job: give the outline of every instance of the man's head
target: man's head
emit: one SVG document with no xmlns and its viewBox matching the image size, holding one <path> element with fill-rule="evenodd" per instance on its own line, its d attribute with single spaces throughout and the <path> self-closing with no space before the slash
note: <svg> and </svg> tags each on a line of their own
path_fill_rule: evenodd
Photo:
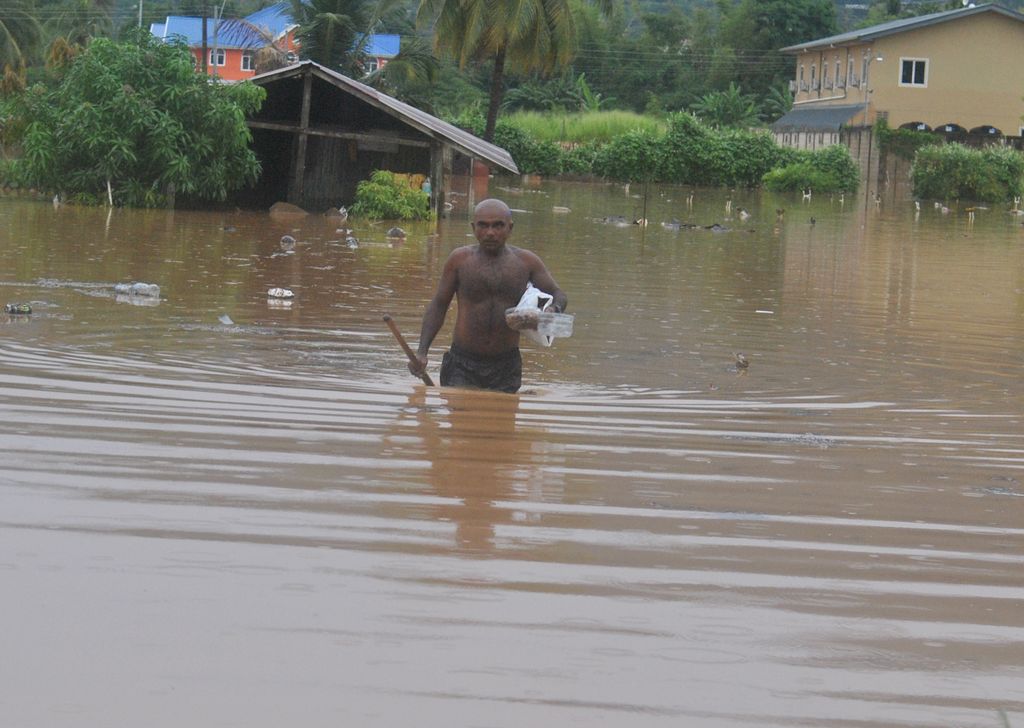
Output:
<svg viewBox="0 0 1024 728">
<path fill-rule="evenodd" d="M 487 199 L 482 201 L 475 207 L 473 220 L 471 224 L 476 238 L 484 250 L 488 252 L 497 252 L 502 248 L 512 231 L 513 225 L 510 208 L 499 199 Z"/>
</svg>

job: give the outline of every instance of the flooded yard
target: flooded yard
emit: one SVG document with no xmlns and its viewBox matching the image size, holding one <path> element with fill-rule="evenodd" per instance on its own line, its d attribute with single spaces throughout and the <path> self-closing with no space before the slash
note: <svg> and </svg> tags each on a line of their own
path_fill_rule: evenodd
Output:
<svg viewBox="0 0 1024 728">
<path fill-rule="evenodd" d="M 426 387 L 413 377 L 381 314 L 390 313 L 415 347 L 421 314 L 451 249 L 472 241 L 464 212 L 388 240 L 386 224 L 350 223 L 357 245 L 324 216 L 85 209 L 0 197 L 0 303 L 28 302 L 32 315 L 0 315 L 0 603 L 4 629 L 0 711 L 9 727 L 352 726 L 1024 726 L 1024 226 L 1005 209 L 946 212 L 907 200 L 769 194 L 658 187 L 644 201 L 635 187 L 497 180 L 489 188 L 516 210 L 512 242 L 539 252 L 569 297 L 576 333 L 545 350 L 524 343 L 524 387 L 519 396 Z M 158 299 L 117 293 L 114 285 L 136 281 L 160 285 Z M 434 379 L 455 318 L 451 313 L 430 354 Z M 267 299 L 272 287 L 290 288 L 293 300 Z"/>
</svg>

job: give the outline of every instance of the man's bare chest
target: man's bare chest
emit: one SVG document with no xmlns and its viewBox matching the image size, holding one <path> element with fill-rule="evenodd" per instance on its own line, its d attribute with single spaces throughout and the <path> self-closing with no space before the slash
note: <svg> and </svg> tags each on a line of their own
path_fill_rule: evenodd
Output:
<svg viewBox="0 0 1024 728">
<path fill-rule="evenodd" d="M 471 302 L 479 302 L 494 299 L 516 302 L 529 281 L 529 273 L 525 265 L 513 256 L 504 259 L 493 261 L 474 261 L 460 270 L 460 283 L 458 291 L 460 297 Z"/>
</svg>

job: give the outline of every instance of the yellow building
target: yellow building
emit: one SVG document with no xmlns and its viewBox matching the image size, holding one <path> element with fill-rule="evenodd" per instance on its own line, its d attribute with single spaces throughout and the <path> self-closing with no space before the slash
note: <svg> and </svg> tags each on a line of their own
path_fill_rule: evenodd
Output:
<svg viewBox="0 0 1024 728">
<path fill-rule="evenodd" d="M 991 3 L 894 21 L 784 48 L 782 52 L 796 57 L 795 77 L 790 86 L 795 98 L 792 110 L 772 125 L 778 143 L 807 149 L 840 142 L 840 128 L 872 126 L 878 119 L 886 119 L 890 126 L 935 131 L 956 137 L 977 136 L 994 138 L 1021 135 L 1024 130 L 1024 89 L 1015 70 L 1024 62 L 1024 15 Z"/>
</svg>

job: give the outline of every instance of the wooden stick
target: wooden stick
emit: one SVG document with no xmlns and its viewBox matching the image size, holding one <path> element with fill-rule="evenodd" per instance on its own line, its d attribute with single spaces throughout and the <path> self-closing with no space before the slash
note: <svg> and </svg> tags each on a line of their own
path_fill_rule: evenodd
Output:
<svg viewBox="0 0 1024 728">
<path fill-rule="evenodd" d="M 418 366 L 419 360 L 409 346 L 392 318 L 389 314 L 384 314 L 383 319 L 387 324 L 393 334 L 410 361 Z M 424 383 L 429 386 L 434 386 L 432 379 L 424 368 L 418 375 Z"/>
</svg>

